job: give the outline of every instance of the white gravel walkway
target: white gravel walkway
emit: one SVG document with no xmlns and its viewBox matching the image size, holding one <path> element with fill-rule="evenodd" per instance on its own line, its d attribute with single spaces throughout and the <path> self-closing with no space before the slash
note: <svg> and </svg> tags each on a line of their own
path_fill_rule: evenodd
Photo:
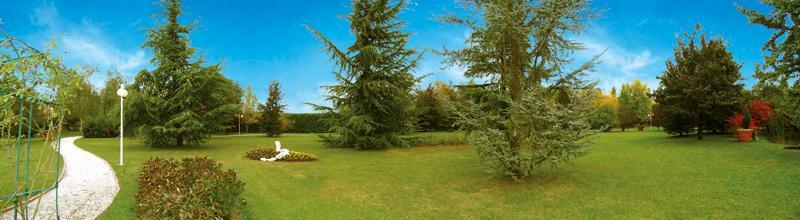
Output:
<svg viewBox="0 0 800 220">
<path fill-rule="evenodd" d="M 59 184 L 58 193 L 58 211 L 61 219 L 94 219 L 102 213 L 111 203 L 119 190 L 119 186 L 113 170 L 106 161 L 76 146 L 73 141 L 82 137 L 61 138 L 61 153 L 64 163 L 65 173 Z M 30 219 L 56 219 L 55 200 L 55 190 L 51 190 L 29 205 L 28 210 Z M 2 215 L 2 219 L 13 219 L 13 211 Z M 38 203 L 38 212 L 33 216 Z"/>
</svg>

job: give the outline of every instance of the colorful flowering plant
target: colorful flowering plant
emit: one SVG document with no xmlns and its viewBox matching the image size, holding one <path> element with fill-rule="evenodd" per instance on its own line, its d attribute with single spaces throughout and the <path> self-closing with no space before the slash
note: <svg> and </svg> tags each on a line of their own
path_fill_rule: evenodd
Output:
<svg viewBox="0 0 800 220">
<path fill-rule="evenodd" d="M 742 114 L 738 114 L 732 116 L 727 119 L 727 121 L 730 127 L 734 129 L 739 129 L 743 128 L 744 115 Z M 759 127 L 759 121 L 757 118 L 753 117 L 750 121 L 749 128 Z"/>
<path fill-rule="evenodd" d="M 767 104 L 759 100 L 755 100 L 751 106 L 750 111 L 751 115 L 752 113 L 752 118 L 757 120 L 760 121 L 768 121 L 774 114 L 774 112 L 772 108 Z"/>
</svg>

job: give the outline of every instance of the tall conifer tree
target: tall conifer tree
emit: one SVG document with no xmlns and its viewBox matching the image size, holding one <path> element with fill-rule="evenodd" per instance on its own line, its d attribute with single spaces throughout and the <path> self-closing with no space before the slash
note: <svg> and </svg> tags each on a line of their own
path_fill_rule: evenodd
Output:
<svg viewBox="0 0 800 220">
<path fill-rule="evenodd" d="M 283 113 L 286 106 L 281 103 L 282 95 L 278 81 L 272 81 L 269 86 L 268 91 L 268 98 L 264 105 L 259 106 L 261 113 L 260 123 L 263 131 L 269 136 L 278 136 L 288 129 L 288 122 Z"/>
<path fill-rule="evenodd" d="M 136 77 L 132 94 L 130 99 L 133 124 L 137 125 L 139 134 L 143 136 L 144 142 L 151 146 L 177 146 L 200 144 L 211 132 L 221 130 L 224 122 L 232 115 L 240 98 L 239 94 L 233 94 L 237 86 L 219 72 L 223 68 L 219 65 L 204 66 L 204 60 L 195 58 L 195 49 L 189 46 L 188 35 L 192 28 L 179 23 L 179 17 L 182 13 L 180 0 L 165 0 L 160 6 L 165 10 L 161 15 L 167 21 L 157 28 L 148 30 L 144 46 L 152 48 L 154 57 L 150 61 L 157 68 L 151 71 L 142 70 Z"/>
<path fill-rule="evenodd" d="M 329 107 L 316 105 L 316 109 L 331 112 L 332 118 L 327 120 L 334 135 L 322 135 L 325 144 L 332 147 L 352 147 L 358 149 L 375 149 L 408 146 L 407 140 L 400 138 L 400 134 L 412 129 L 414 120 L 412 90 L 417 81 L 411 73 L 421 56 L 413 49 L 407 49 L 407 39 L 410 34 L 401 31 L 405 24 L 398 19 L 398 15 L 406 5 L 407 1 L 400 1 L 391 6 L 389 0 L 352 0 L 353 12 L 345 17 L 351 24 L 350 29 L 356 39 L 354 43 L 345 50 L 341 50 L 319 32 L 307 25 L 315 36 L 323 42 L 324 47 L 338 66 L 335 71 L 335 76 L 339 84 L 326 87 L 330 95 L 326 98 L 334 104 Z"/>
</svg>

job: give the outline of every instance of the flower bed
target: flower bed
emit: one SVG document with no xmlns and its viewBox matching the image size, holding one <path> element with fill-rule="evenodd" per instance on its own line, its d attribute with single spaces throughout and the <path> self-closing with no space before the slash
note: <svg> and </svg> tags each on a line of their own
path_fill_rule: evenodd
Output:
<svg viewBox="0 0 800 220">
<path fill-rule="evenodd" d="M 260 160 L 262 158 L 270 158 L 274 157 L 279 154 L 275 149 L 267 148 L 258 149 L 252 150 L 246 153 L 246 157 L 250 159 L 256 160 Z M 289 154 L 282 158 L 278 159 L 278 161 L 298 162 L 303 161 L 313 161 L 317 159 L 314 155 L 307 154 L 302 152 L 291 151 Z"/>
</svg>

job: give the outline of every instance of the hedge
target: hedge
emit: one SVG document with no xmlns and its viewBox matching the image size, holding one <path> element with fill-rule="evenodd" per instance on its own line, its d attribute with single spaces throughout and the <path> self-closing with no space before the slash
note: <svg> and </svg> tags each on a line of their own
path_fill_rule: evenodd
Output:
<svg viewBox="0 0 800 220">
<path fill-rule="evenodd" d="M 328 114 L 324 113 L 293 113 L 291 114 L 287 114 L 291 122 L 291 126 L 287 131 L 287 133 L 327 133 L 329 128 L 323 119 Z"/>
</svg>

